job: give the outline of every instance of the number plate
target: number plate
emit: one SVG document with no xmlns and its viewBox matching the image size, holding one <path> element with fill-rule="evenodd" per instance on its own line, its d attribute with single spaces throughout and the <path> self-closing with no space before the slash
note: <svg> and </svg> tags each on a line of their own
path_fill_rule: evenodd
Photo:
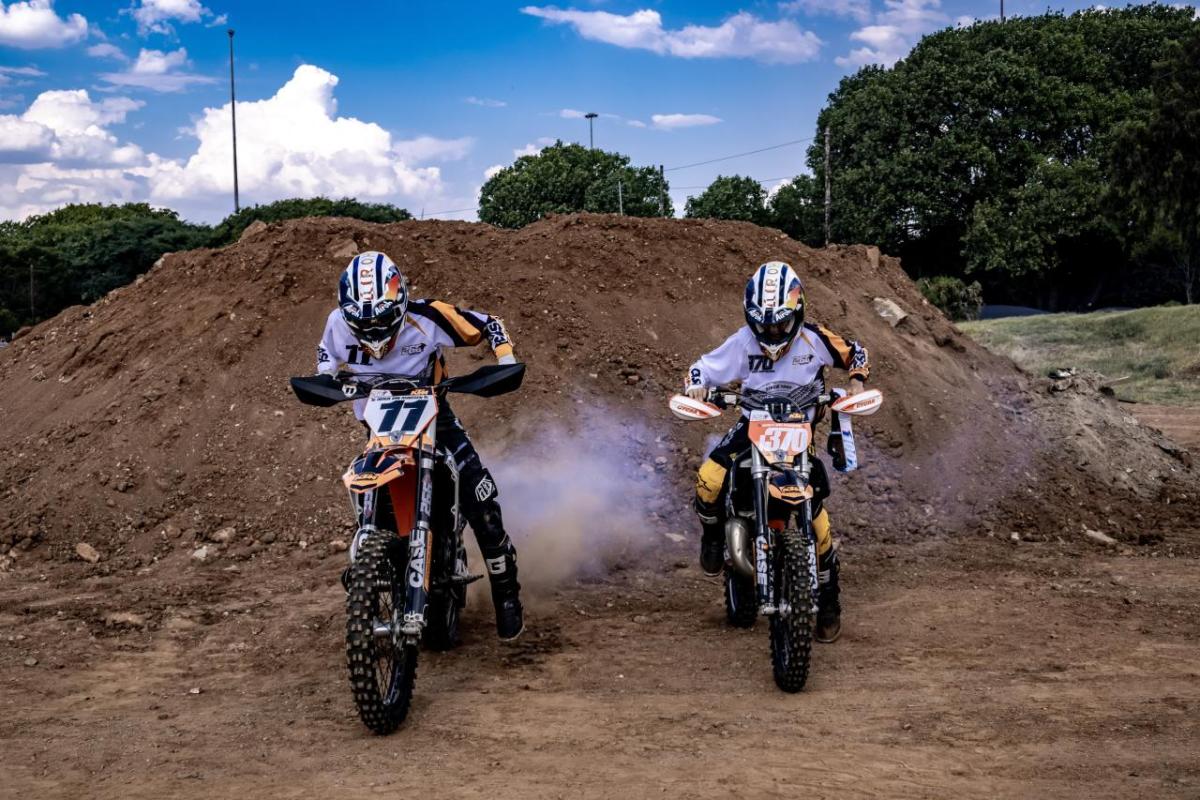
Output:
<svg viewBox="0 0 1200 800">
<path fill-rule="evenodd" d="M 373 390 L 369 396 L 364 414 L 364 418 L 374 435 L 395 441 L 422 433 L 437 414 L 437 404 L 434 396 L 416 396 L 401 394 L 395 394 L 386 390 Z"/>
<path fill-rule="evenodd" d="M 772 421 L 752 420 L 749 424 L 748 437 L 770 462 L 789 461 L 807 449 L 811 443 L 812 431 L 810 423 L 777 423 Z"/>
</svg>

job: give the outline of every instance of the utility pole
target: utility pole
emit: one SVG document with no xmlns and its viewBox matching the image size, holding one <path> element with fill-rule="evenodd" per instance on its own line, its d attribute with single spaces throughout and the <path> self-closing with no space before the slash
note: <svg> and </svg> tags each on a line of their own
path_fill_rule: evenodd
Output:
<svg viewBox="0 0 1200 800">
<path fill-rule="evenodd" d="M 666 187 L 664 166 L 660 164 L 659 170 L 660 178 L 660 216 L 666 216 Z"/>
<path fill-rule="evenodd" d="M 825 247 L 829 246 L 831 238 L 831 177 L 830 173 L 831 165 L 831 157 L 830 130 L 827 123 L 824 130 L 825 152 L 824 172 L 825 192 L 825 217 L 824 221 L 825 235 Z"/>
<path fill-rule="evenodd" d="M 623 215 L 623 198 L 622 183 L 619 178 L 617 184 L 618 199 L 619 215 Z"/>
<path fill-rule="evenodd" d="M 236 121 L 236 102 L 234 78 L 234 29 L 230 28 L 228 32 L 230 53 L 230 83 L 233 159 L 233 180 L 235 213 L 240 211 L 237 156 Z"/>
<path fill-rule="evenodd" d="M 593 123 L 594 119 L 598 117 L 598 114 L 594 112 L 587 112 L 584 117 L 588 120 L 589 128 L 589 149 L 594 149 L 594 138 Z"/>
<path fill-rule="evenodd" d="M 1005 22 L 1005 13 L 1004 0 L 1000 0 L 1000 20 L 1002 23 Z"/>
</svg>

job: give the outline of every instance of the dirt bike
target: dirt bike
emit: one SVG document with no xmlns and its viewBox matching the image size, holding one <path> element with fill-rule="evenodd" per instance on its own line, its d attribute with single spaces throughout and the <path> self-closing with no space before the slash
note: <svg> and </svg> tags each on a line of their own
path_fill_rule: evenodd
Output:
<svg viewBox="0 0 1200 800">
<path fill-rule="evenodd" d="M 864 415 L 874 413 L 883 401 L 879 390 L 867 390 L 851 396 L 835 393 L 797 397 L 714 388 L 703 401 L 676 394 L 668 403 L 675 416 L 687 420 L 713 419 L 735 404 L 748 412 L 749 453 L 740 456 L 726 477 L 726 565 L 724 576 L 727 619 L 736 627 L 751 628 L 759 614 L 768 617 L 774 680 L 782 691 L 801 692 L 808 678 L 818 602 L 817 546 L 813 523 L 814 488 L 810 483 L 813 422 L 826 406 L 839 414 Z"/>
<path fill-rule="evenodd" d="M 439 445 L 437 433 L 438 409 L 448 391 L 491 397 L 518 389 L 524 377 L 524 364 L 483 367 L 470 374 L 431 384 L 429 375 L 412 376 L 378 373 L 324 375 L 291 379 L 292 388 L 301 402 L 322 407 L 353 400 L 366 400 L 364 420 L 371 432 L 364 451 L 342 475 L 359 525 L 349 548 L 350 565 L 343 579 L 347 590 L 346 646 L 351 688 L 362 722 L 376 734 L 390 734 L 404 721 L 411 703 L 420 644 L 442 651 L 458 644 L 459 616 L 466 603 L 467 585 L 483 576 L 469 573 L 462 533 L 465 522 L 459 511 L 459 478 L 452 454 Z"/>
</svg>

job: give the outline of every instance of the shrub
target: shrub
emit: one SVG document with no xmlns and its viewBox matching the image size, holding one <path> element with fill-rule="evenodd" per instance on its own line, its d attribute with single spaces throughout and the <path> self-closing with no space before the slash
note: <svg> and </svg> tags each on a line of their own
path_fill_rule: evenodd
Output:
<svg viewBox="0 0 1200 800">
<path fill-rule="evenodd" d="M 981 284 L 977 281 L 967 284 L 958 278 L 950 276 L 937 276 L 932 278 L 923 278 L 917 281 L 918 288 L 929 302 L 937 307 L 951 319 L 957 321 L 978 319 L 983 303 Z"/>
</svg>

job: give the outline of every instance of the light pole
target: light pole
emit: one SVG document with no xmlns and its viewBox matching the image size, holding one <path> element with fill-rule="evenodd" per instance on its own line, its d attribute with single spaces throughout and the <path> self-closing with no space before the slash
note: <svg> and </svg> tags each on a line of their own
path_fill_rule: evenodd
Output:
<svg viewBox="0 0 1200 800">
<path fill-rule="evenodd" d="M 594 140 L 593 123 L 594 119 L 598 117 L 598 114 L 594 112 L 589 112 L 584 115 L 589 124 L 589 149 L 594 149 Z"/>
<path fill-rule="evenodd" d="M 229 37 L 230 57 L 230 83 L 233 161 L 233 179 L 235 214 L 240 211 L 238 179 L 236 125 L 236 101 L 234 79 L 234 29 L 230 28 L 227 32 Z"/>
</svg>

